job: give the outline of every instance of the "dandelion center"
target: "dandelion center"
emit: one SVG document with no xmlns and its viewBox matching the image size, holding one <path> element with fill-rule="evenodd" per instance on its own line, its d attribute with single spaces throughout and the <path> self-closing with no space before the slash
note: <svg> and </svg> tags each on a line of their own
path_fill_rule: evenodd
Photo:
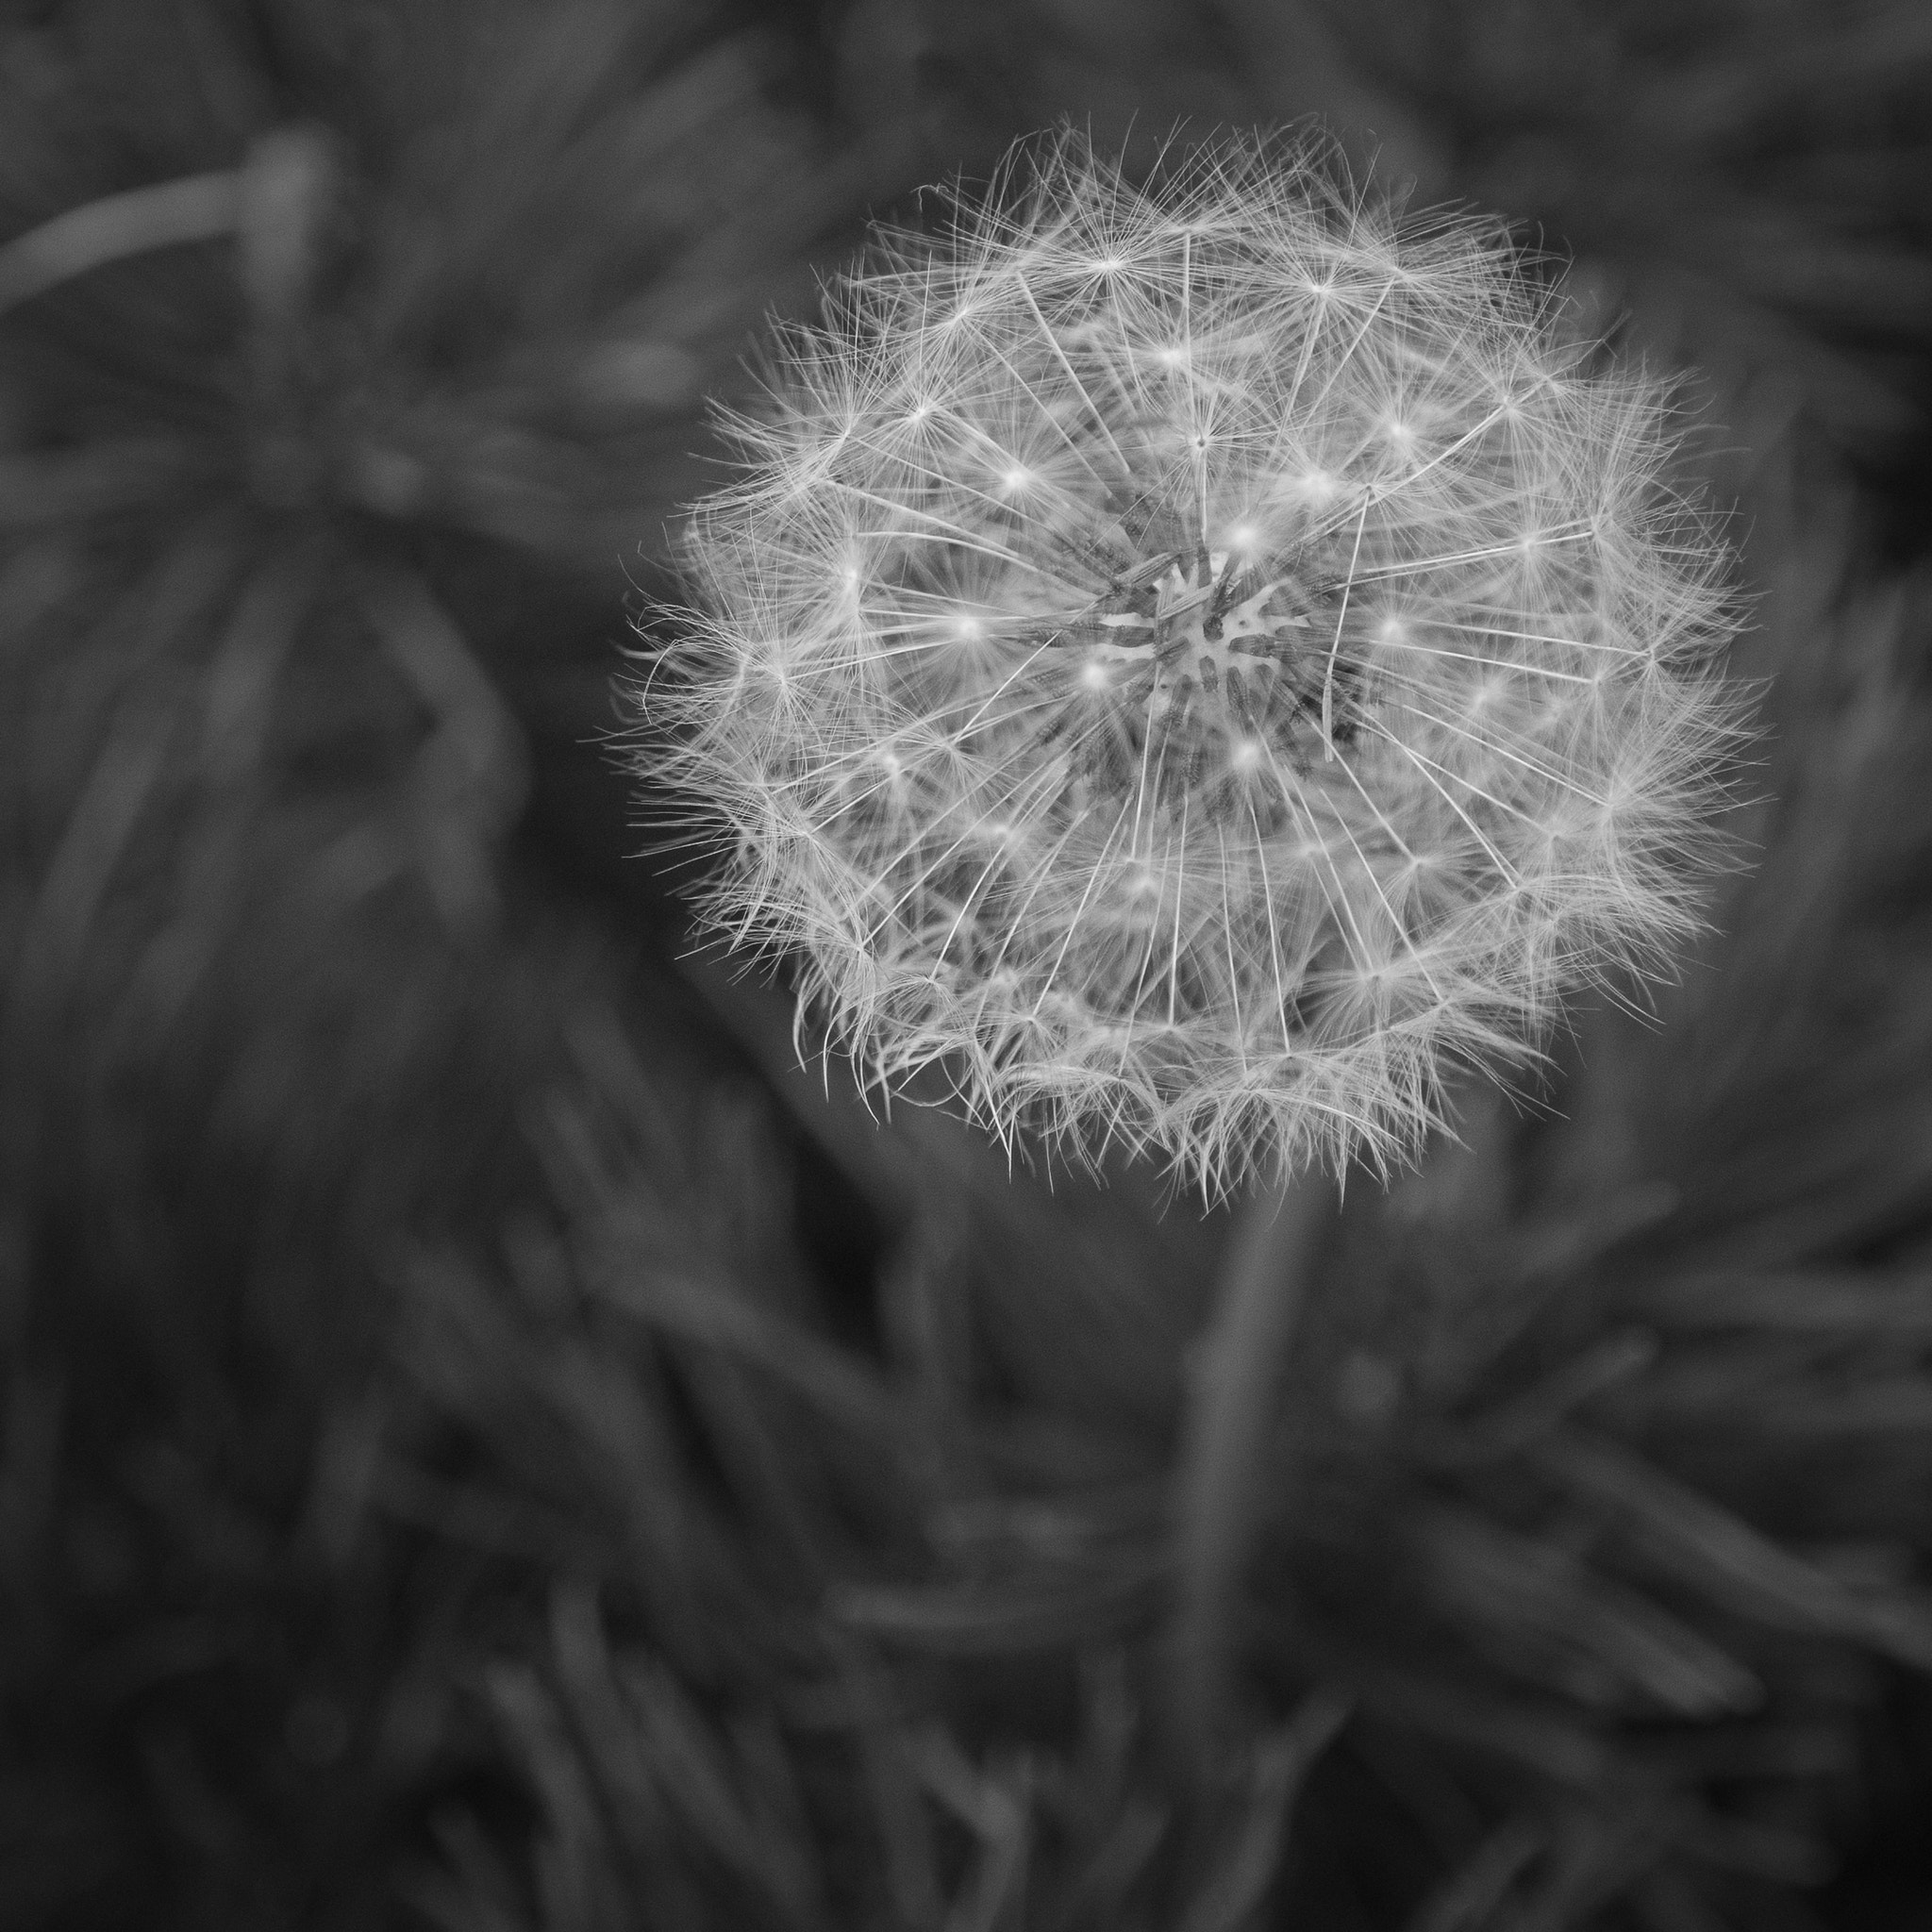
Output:
<svg viewBox="0 0 1932 1932">
<path fill-rule="evenodd" d="M 1312 591 L 1285 559 L 1250 551 L 1196 549 L 1191 555 L 1165 552 L 1116 572 L 1091 606 L 1040 641 L 1039 648 L 1074 653 L 1082 661 L 1074 691 L 1045 728 L 1045 736 L 1068 741 L 1068 784 L 1169 814 L 1184 810 L 1215 824 L 1235 809 L 1277 824 L 1289 807 L 1287 791 L 1260 803 L 1233 797 L 1218 780 L 1229 767 L 1243 772 L 1273 764 L 1290 786 L 1324 755 L 1333 757 L 1356 742 L 1363 714 L 1364 671 L 1352 626 L 1337 614 L 1335 594 Z M 1098 714 L 1080 701 L 1102 691 L 1108 702 Z M 1346 649 L 1328 649 L 1338 624 L 1348 637 Z"/>
</svg>

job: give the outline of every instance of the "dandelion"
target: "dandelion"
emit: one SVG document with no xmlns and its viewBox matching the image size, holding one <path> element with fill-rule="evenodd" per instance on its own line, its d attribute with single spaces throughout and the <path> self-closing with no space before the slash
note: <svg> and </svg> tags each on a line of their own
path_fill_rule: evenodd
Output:
<svg viewBox="0 0 1932 1932">
<path fill-rule="evenodd" d="M 1573 987 L 1664 956 L 1694 924 L 1700 851 L 1734 719 L 1712 660 L 1732 626 L 1722 546 L 1665 480 L 1673 446 L 1662 386 L 1639 373 L 1607 373 L 1561 335 L 1557 304 L 1498 228 L 1459 215 L 1414 223 L 1356 192 L 1320 142 L 1227 139 L 1174 159 L 1144 189 L 1069 135 L 1015 149 L 984 199 L 955 193 L 941 234 L 886 233 L 826 293 L 823 321 L 781 333 L 763 407 L 728 420 L 745 459 L 737 480 L 695 509 L 683 543 L 691 608 L 643 691 L 654 767 L 700 802 L 691 834 L 716 855 L 701 903 L 718 931 L 801 959 L 807 1006 L 888 1086 L 941 1062 L 974 1112 L 1011 1145 L 1028 1132 L 1090 1156 L 1111 1144 L 1159 1154 L 1210 1193 L 1360 1155 L 1379 1163 L 1412 1152 L 1439 1118 L 1449 1067 L 1521 1061 Z"/>
</svg>

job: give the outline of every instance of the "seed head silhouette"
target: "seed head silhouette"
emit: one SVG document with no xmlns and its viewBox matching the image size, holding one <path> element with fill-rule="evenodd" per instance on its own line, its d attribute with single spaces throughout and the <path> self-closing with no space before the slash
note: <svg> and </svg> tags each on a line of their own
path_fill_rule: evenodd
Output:
<svg viewBox="0 0 1932 1932">
<path fill-rule="evenodd" d="M 1667 480 L 1675 445 L 1665 385 L 1564 339 L 1559 303 L 1496 225 L 1457 214 L 1413 222 L 1358 193 L 1322 140 L 1226 139 L 1170 159 L 1144 188 L 1069 134 L 1015 149 L 983 197 L 953 192 L 939 234 L 888 232 L 825 292 L 823 319 L 776 337 L 762 406 L 726 419 L 744 459 L 736 480 L 695 509 L 682 543 L 690 607 L 641 690 L 651 767 L 693 801 L 685 828 L 715 859 L 698 897 L 715 930 L 800 959 L 805 1006 L 889 1088 L 938 1062 L 972 1111 L 1009 1143 L 1035 1135 L 1091 1158 L 1111 1143 L 1159 1155 L 1209 1193 L 1322 1163 L 1407 1157 L 1441 1115 L 1446 1069 L 1529 1058 L 1568 990 L 1659 960 L 1692 929 L 1736 709 L 1713 660 L 1735 625 L 1724 545 Z"/>
</svg>

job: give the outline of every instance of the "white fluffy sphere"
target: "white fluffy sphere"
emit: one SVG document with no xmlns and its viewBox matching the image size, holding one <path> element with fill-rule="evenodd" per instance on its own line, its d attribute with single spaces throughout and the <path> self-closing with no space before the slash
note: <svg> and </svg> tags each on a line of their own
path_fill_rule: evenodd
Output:
<svg viewBox="0 0 1932 1932">
<path fill-rule="evenodd" d="M 1593 368 L 1501 231 L 1460 216 L 1413 225 L 1356 194 L 1321 143 L 1225 140 L 1174 159 L 1144 189 L 1069 137 L 1017 149 L 984 199 L 957 198 L 942 234 L 890 234 L 827 291 L 823 323 L 780 336 L 762 408 L 730 421 L 746 460 L 738 480 L 696 509 L 684 544 L 691 608 L 643 691 L 652 766 L 694 797 L 697 833 L 717 854 L 702 903 L 732 938 L 797 953 L 811 1003 L 882 1079 L 942 1061 L 974 1111 L 1003 1136 L 1036 1130 L 1089 1153 L 1111 1141 L 1163 1154 L 1211 1192 L 1248 1174 L 1410 1151 L 1438 1116 L 1445 1065 L 1521 1058 L 1572 985 L 1661 955 L 1690 928 L 1734 705 L 1712 662 L 1733 625 L 1724 548 L 1664 480 L 1673 450 L 1664 390 L 1643 375 Z"/>
</svg>

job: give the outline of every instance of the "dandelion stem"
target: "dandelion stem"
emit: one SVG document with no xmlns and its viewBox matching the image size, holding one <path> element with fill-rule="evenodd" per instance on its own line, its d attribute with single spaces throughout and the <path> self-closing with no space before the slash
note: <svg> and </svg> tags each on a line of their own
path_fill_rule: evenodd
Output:
<svg viewBox="0 0 1932 1932">
<path fill-rule="evenodd" d="M 1256 1192 L 1239 1209 L 1222 1263 L 1217 1300 L 1190 1372 L 1174 1492 L 1175 1591 L 1168 1655 L 1169 1718 L 1175 1752 L 1185 1768 L 1206 1768 L 1223 1741 L 1239 1673 L 1239 1597 L 1269 1485 L 1264 1445 L 1282 1373 L 1336 1209 L 1334 1193 L 1317 1179 Z"/>
</svg>

